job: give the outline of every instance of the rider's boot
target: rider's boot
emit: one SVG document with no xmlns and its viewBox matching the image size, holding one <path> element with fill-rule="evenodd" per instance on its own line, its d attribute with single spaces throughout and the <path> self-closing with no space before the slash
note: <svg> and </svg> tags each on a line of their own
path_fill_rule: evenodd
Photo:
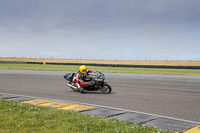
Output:
<svg viewBox="0 0 200 133">
<path fill-rule="evenodd" d="M 82 87 L 79 88 L 80 93 L 84 93 L 84 88 Z"/>
</svg>

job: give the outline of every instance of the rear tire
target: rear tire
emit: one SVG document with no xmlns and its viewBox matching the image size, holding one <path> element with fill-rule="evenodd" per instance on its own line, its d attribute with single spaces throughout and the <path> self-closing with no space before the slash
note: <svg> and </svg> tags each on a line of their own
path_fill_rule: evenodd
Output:
<svg viewBox="0 0 200 133">
<path fill-rule="evenodd" d="M 109 94 L 112 90 L 111 86 L 105 82 L 104 82 L 100 89 L 101 92 L 105 94 Z"/>
</svg>

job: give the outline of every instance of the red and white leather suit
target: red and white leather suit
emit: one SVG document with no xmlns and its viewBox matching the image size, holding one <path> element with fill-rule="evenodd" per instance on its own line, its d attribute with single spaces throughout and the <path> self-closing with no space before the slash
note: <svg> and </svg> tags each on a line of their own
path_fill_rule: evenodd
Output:
<svg viewBox="0 0 200 133">
<path fill-rule="evenodd" d="M 79 72 L 76 73 L 73 78 L 73 83 L 79 90 L 80 87 L 84 87 L 84 86 L 88 85 L 88 83 L 83 81 L 83 79 L 85 75 L 79 71 Z M 87 70 L 87 72 L 94 72 L 91 70 Z"/>
</svg>

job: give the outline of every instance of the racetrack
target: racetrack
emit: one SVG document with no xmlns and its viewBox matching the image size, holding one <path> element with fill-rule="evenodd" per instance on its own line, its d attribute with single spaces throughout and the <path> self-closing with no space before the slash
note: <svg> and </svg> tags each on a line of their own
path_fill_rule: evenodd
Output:
<svg viewBox="0 0 200 133">
<path fill-rule="evenodd" d="M 69 87 L 66 86 L 66 80 L 62 77 L 66 72 L 56 71 L 38 71 L 16 70 L 0 70 L 0 93 L 6 93 L 39 97 L 51 98 L 56 99 L 72 101 L 94 104 L 113 107 L 126 109 L 136 111 L 160 115 L 177 118 L 193 121 L 200 122 L 200 76 L 192 76 L 170 75 L 139 74 L 125 74 L 109 73 L 105 73 L 106 80 L 111 86 L 113 90 L 111 94 L 103 94 L 96 92 L 89 92 L 85 94 L 81 94 L 77 92 L 72 91 Z"/>
</svg>

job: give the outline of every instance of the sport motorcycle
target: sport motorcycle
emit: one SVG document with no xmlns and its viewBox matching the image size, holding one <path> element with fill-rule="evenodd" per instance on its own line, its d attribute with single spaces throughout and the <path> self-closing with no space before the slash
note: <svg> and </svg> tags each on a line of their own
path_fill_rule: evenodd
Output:
<svg viewBox="0 0 200 133">
<path fill-rule="evenodd" d="M 86 85 L 84 88 L 84 90 L 91 91 L 99 91 L 105 94 L 109 94 L 112 90 L 111 86 L 107 83 L 105 81 L 105 75 L 103 73 L 96 71 L 92 71 L 94 72 L 87 72 L 84 77 L 83 80 L 85 82 L 91 82 L 91 85 Z M 67 86 L 71 88 L 71 89 L 75 91 L 79 91 L 77 87 L 73 84 L 73 78 L 75 74 L 76 73 L 68 73 L 64 75 L 64 78 L 68 81 Z"/>
</svg>

